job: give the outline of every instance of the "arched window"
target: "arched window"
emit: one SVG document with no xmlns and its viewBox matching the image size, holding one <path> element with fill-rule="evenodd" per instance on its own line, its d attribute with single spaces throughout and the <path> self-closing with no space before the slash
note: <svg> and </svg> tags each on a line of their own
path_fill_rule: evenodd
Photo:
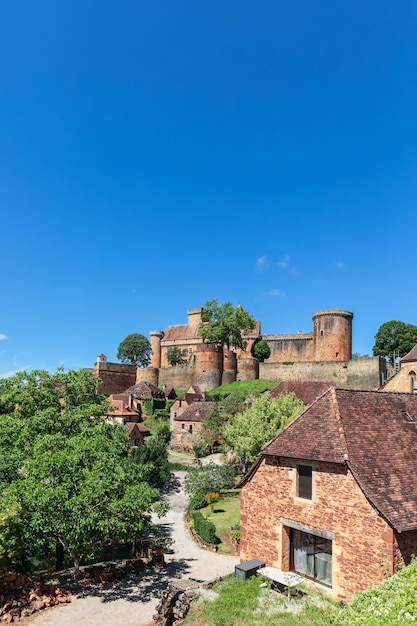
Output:
<svg viewBox="0 0 417 626">
<path fill-rule="evenodd" d="M 409 372 L 410 380 L 410 389 L 411 393 L 417 393 L 417 381 L 416 372 L 412 370 Z"/>
</svg>

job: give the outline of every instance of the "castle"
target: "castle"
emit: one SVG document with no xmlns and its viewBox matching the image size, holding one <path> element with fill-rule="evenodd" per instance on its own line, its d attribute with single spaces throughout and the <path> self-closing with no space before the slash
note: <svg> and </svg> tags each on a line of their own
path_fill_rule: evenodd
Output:
<svg viewBox="0 0 417 626">
<path fill-rule="evenodd" d="M 353 313 L 342 309 L 324 310 L 312 314 L 313 330 L 309 333 L 262 335 L 260 321 L 256 322 L 254 330 L 244 337 L 247 343 L 246 350 L 230 350 L 218 345 L 204 344 L 199 334 L 199 327 L 202 322 L 203 307 L 187 310 L 187 324 L 171 325 L 165 330 L 150 331 L 151 355 L 150 367 L 137 369 L 136 366 L 108 363 L 104 355 L 99 356 L 94 368 L 94 374 L 102 379 L 101 392 L 108 393 L 123 391 L 133 384 L 146 381 L 160 387 L 172 387 L 186 389 L 192 385 L 197 385 L 204 391 L 236 381 L 260 379 L 276 381 L 332 381 L 336 386 L 357 389 L 377 389 L 388 379 L 387 364 L 382 357 L 369 357 L 352 360 L 352 327 Z M 251 355 L 251 348 L 259 337 L 269 344 L 271 355 L 261 363 Z M 187 363 L 170 367 L 167 356 L 168 349 L 174 346 L 184 350 L 188 356 Z"/>
</svg>

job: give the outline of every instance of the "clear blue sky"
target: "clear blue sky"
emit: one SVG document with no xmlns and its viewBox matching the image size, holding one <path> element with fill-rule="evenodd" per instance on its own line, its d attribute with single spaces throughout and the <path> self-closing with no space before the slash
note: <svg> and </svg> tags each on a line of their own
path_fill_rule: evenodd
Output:
<svg viewBox="0 0 417 626">
<path fill-rule="evenodd" d="M 143 333 L 186 322 L 186 310 L 213 298 L 241 305 L 261 321 L 263 333 L 310 332 L 312 312 L 338 307 L 353 311 L 353 351 L 371 354 L 375 334 L 381 323 L 394 319 L 417 325 L 415 228 L 417 221 L 417 5 L 415 0 L 202 0 L 14 0 L 0 5 L 0 178 L 2 298 L 0 317 L 0 374 L 4 376 L 19 369 L 91 367 L 101 351 L 114 361 L 119 341 L 132 332 Z"/>
</svg>

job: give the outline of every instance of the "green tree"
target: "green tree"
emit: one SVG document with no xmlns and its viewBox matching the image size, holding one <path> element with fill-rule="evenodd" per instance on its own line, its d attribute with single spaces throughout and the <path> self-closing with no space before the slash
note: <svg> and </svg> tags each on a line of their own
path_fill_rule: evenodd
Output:
<svg viewBox="0 0 417 626">
<path fill-rule="evenodd" d="M 202 321 L 199 328 L 199 333 L 204 343 L 213 343 L 222 345 L 228 348 L 235 347 L 244 350 L 247 344 L 243 337 L 243 334 L 249 332 L 255 328 L 256 323 L 253 317 L 239 306 L 235 307 L 229 302 L 219 305 L 216 298 L 206 302 L 203 308 Z"/>
<path fill-rule="evenodd" d="M 396 357 L 403 358 L 417 343 L 417 326 L 399 321 L 393 320 L 385 323 L 380 326 L 375 336 L 375 344 L 373 347 L 373 354 L 376 356 L 381 356 L 393 363 Z"/>
<path fill-rule="evenodd" d="M 0 394 L 0 405 L 7 413 L 0 415 L 0 431 L 5 426 L 7 436 L 0 438 L 0 458 L 10 462 L 9 468 L 5 462 L 0 465 L 0 484 L 10 496 L 0 499 L 0 546 L 7 544 L 11 526 L 23 530 L 23 560 L 29 561 L 48 543 L 55 548 L 57 541 L 72 558 L 76 577 L 83 558 L 94 555 L 100 543 L 114 538 L 134 540 L 148 527 L 152 527 L 151 514 L 158 491 L 146 482 L 146 471 L 136 467 L 134 481 L 129 463 L 128 436 L 124 426 L 106 423 L 102 416 L 107 412 L 102 397 L 96 394 L 96 380 L 89 371 L 82 370 L 78 372 L 58 372 L 53 375 L 43 372 L 21 373 L 2 382 Z"/>
<path fill-rule="evenodd" d="M 181 348 L 177 346 L 172 346 L 167 349 L 167 359 L 168 363 L 172 366 L 184 364 L 186 362 L 187 352 L 186 350 Z"/>
<path fill-rule="evenodd" d="M 259 338 L 253 345 L 251 351 L 252 356 L 262 361 L 270 357 L 271 351 L 269 345 L 265 339 Z"/>
<path fill-rule="evenodd" d="M 122 363 L 128 363 L 137 365 L 141 367 L 147 367 L 150 362 L 150 356 L 151 348 L 150 343 L 144 335 L 138 333 L 134 333 L 127 336 L 118 346 L 117 357 Z"/>
<path fill-rule="evenodd" d="M 235 476 L 234 469 L 228 465 L 217 465 L 213 463 L 194 468 L 190 467 L 185 478 L 184 485 L 185 490 L 191 497 L 197 493 L 205 494 L 211 492 L 219 492 L 225 489 L 233 487 L 235 483 Z"/>
<path fill-rule="evenodd" d="M 133 465 L 132 469 L 134 475 L 136 466 L 139 467 L 142 479 L 147 481 L 151 486 L 159 489 L 164 486 L 169 476 L 170 471 L 169 469 L 167 444 L 164 438 L 151 437 L 145 444 L 132 449 L 130 456 L 130 460 Z"/>
<path fill-rule="evenodd" d="M 305 406 L 294 393 L 282 394 L 277 398 L 273 398 L 268 394 L 260 395 L 251 407 L 233 416 L 225 427 L 223 433 L 226 441 L 233 450 L 237 458 L 246 465 L 252 463 L 257 457 L 262 447 L 279 432 L 302 412 Z"/>
</svg>

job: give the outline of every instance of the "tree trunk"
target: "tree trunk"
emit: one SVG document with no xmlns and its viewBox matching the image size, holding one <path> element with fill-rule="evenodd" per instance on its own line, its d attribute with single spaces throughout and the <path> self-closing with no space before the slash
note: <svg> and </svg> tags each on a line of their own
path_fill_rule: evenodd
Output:
<svg viewBox="0 0 417 626">
<path fill-rule="evenodd" d="M 64 548 L 62 544 L 59 540 L 56 540 L 56 556 L 55 571 L 60 571 L 64 569 Z"/>
</svg>

